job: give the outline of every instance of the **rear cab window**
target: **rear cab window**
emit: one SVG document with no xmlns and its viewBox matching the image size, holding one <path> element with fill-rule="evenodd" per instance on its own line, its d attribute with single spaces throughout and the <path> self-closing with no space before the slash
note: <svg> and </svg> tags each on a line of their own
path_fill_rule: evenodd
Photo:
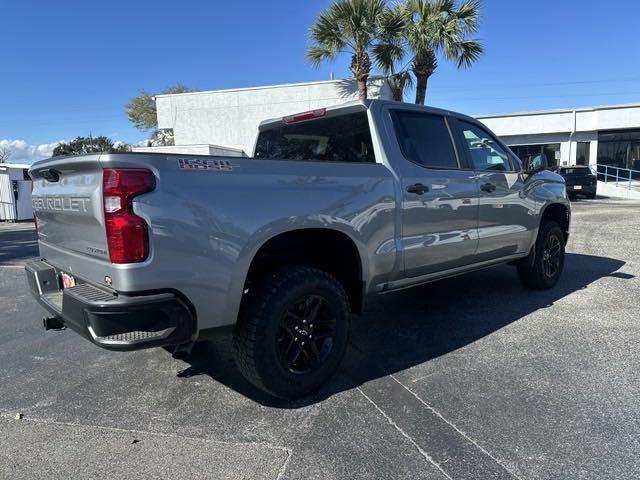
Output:
<svg viewBox="0 0 640 480">
<path fill-rule="evenodd" d="M 372 139 L 367 115 L 365 111 L 335 116 L 325 117 L 291 123 L 277 123 L 274 127 L 265 129 L 259 133 L 254 158 L 259 159 L 363 163 L 375 163 Z"/>
</svg>

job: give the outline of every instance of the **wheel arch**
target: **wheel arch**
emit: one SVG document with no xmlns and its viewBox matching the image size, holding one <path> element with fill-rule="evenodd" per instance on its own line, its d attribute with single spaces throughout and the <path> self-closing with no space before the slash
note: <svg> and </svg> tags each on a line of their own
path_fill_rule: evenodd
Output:
<svg viewBox="0 0 640 480">
<path fill-rule="evenodd" d="M 301 228 L 279 233 L 268 238 L 263 241 L 252 257 L 244 278 L 244 292 L 251 284 L 260 280 L 262 276 L 276 268 L 289 265 L 302 265 L 318 268 L 334 276 L 343 286 L 347 293 L 352 311 L 358 314 L 362 312 L 364 307 L 364 268 L 363 257 L 357 244 L 348 234 L 339 230 L 319 227 Z"/>
<path fill-rule="evenodd" d="M 571 212 L 569 207 L 563 203 L 555 202 L 548 203 L 541 212 L 540 221 L 540 225 L 546 221 L 554 221 L 559 224 L 564 234 L 565 244 L 568 240 L 569 234 L 571 216 Z"/>
</svg>

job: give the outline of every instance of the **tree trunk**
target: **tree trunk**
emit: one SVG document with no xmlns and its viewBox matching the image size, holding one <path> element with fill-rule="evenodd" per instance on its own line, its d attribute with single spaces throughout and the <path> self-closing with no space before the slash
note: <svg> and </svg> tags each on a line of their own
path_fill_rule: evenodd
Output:
<svg viewBox="0 0 640 480">
<path fill-rule="evenodd" d="M 368 53 L 365 51 L 355 53 L 352 57 L 352 60 L 350 68 L 357 82 L 359 99 L 363 100 L 367 99 L 367 83 L 371 68 L 371 62 Z"/>
<path fill-rule="evenodd" d="M 422 74 L 416 74 L 416 91 L 415 104 L 424 105 L 426 96 L 427 83 L 427 79 L 426 75 Z"/>
<path fill-rule="evenodd" d="M 389 75 L 386 79 L 392 94 L 393 100 L 402 102 L 404 99 L 404 93 L 409 74 L 405 71 L 406 72 L 397 73 Z"/>
<path fill-rule="evenodd" d="M 403 99 L 403 92 L 401 88 L 397 85 L 393 85 L 392 88 L 392 94 L 393 100 L 398 101 L 402 101 Z"/>
<path fill-rule="evenodd" d="M 437 59 L 434 51 L 430 50 L 420 55 L 415 57 L 413 61 L 412 69 L 416 78 L 416 96 L 415 103 L 421 105 L 425 104 L 428 79 L 434 72 L 437 67 Z"/>
<path fill-rule="evenodd" d="M 364 100 L 367 99 L 367 87 L 368 75 L 363 75 L 365 76 L 360 76 L 357 78 L 358 94 L 360 100 Z"/>
</svg>

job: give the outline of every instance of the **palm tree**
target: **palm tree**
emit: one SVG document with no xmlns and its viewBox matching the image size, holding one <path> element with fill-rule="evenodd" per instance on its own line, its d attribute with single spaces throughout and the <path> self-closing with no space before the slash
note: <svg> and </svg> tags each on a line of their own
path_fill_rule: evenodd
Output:
<svg viewBox="0 0 640 480">
<path fill-rule="evenodd" d="M 428 80 L 437 68 L 439 55 L 456 62 L 459 68 L 472 66 L 483 52 L 483 48 L 479 41 L 467 37 L 478 30 L 481 4 L 480 0 L 464 0 L 460 5 L 456 6 L 455 0 L 408 0 L 404 6 L 407 10 L 407 21 L 404 34 L 407 49 L 411 52 L 411 69 L 416 79 L 416 104 L 424 104 L 425 100 Z"/>
<path fill-rule="evenodd" d="M 311 28 L 310 34 L 314 44 L 307 49 L 307 59 L 316 65 L 325 60 L 331 60 L 341 53 L 351 53 L 351 60 L 350 69 L 358 85 L 359 99 L 367 99 L 367 81 L 371 71 L 372 64 L 370 54 L 379 32 L 379 24 L 380 18 L 387 8 L 385 0 L 338 0 L 320 14 Z"/>
<path fill-rule="evenodd" d="M 378 43 L 373 46 L 372 50 L 378 68 L 384 72 L 388 83 L 391 89 L 394 100 L 399 101 L 403 100 L 405 87 L 412 85 L 413 80 L 409 72 L 405 69 L 398 68 L 397 64 L 403 60 L 406 56 L 406 43 L 404 39 L 404 34 L 406 30 L 408 19 L 408 10 L 401 4 L 397 4 L 387 10 L 380 16 L 379 23 Z"/>
</svg>

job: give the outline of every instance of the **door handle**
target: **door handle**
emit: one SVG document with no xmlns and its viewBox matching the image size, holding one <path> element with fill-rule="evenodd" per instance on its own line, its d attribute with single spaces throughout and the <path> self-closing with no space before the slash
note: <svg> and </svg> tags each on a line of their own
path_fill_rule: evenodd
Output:
<svg viewBox="0 0 640 480">
<path fill-rule="evenodd" d="M 496 190 L 496 186 L 494 184 L 490 183 L 485 183 L 479 188 L 484 191 L 490 193 Z"/>
<path fill-rule="evenodd" d="M 420 183 L 416 183 L 416 184 L 408 186 L 406 189 L 407 192 L 412 193 L 419 195 L 421 195 L 428 191 L 430 189 L 425 185 Z"/>
</svg>

